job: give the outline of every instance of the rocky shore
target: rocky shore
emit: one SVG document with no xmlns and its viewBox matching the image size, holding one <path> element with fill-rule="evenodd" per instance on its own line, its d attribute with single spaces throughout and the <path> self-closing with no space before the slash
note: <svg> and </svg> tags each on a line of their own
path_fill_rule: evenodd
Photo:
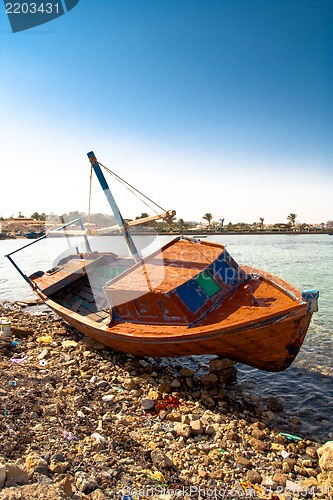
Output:
<svg viewBox="0 0 333 500">
<path fill-rule="evenodd" d="M 0 304 L 0 316 L 7 316 L 11 322 L 11 336 L 0 335 L 0 500 L 87 498 L 97 500 L 112 498 L 121 499 L 223 498 L 227 499 L 250 498 L 284 499 L 307 498 L 330 499 L 333 485 L 333 442 L 322 443 L 295 436 L 295 422 L 284 414 L 283 401 L 268 396 L 264 399 L 240 390 L 237 385 L 237 370 L 232 361 L 215 358 L 211 360 L 206 372 L 199 373 L 176 363 L 168 364 L 166 360 L 141 359 L 110 350 L 82 336 L 46 309 L 26 307 L 23 303 Z"/>
</svg>

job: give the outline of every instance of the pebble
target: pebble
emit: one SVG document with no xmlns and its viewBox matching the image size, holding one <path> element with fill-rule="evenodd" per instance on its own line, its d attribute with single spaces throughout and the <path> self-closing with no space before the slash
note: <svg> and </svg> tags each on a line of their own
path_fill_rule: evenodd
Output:
<svg viewBox="0 0 333 500">
<path fill-rule="evenodd" d="M 150 485 L 176 485 L 183 489 L 200 485 L 207 492 L 215 488 L 236 488 L 242 481 L 278 492 L 278 488 L 291 486 L 301 492 L 306 481 L 316 484 L 319 500 L 321 487 L 328 481 L 333 482 L 333 445 L 304 440 L 292 442 L 278 432 L 293 434 L 291 425 L 299 428 L 296 434 L 302 436 L 300 417 L 284 414 L 283 400 L 272 397 L 264 399 L 235 385 L 237 371 L 233 361 L 216 358 L 210 361 L 210 374 L 182 366 L 180 362 L 173 368 L 171 364 L 165 367 L 158 360 L 137 358 L 110 350 L 83 336 L 50 313 L 32 317 L 18 307 L 7 310 L 0 303 L 0 315 L 11 316 L 12 338 L 0 341 L 1 401 L 0 428 L 2 436 L 0 443 L 0 499 L 68 498 L 102 500 L 106 498 L 121 498 L 124 487 L 142 489 Z M 183 498 L 196 500 L 199 496 L 188 491 Z M 24 363 L 11 363 L 10 359 L 26 356 Z M 47 366 L 39 365 L 46 358 Z"/>
<path fill-rule="evenodd" d="M 246 468 L 251 468 L 252 466 L 252 464 L 250 460 L 245 457 L 241 455 L 238 455 L 236 458 L 236 464 Z"/>
<path fill-rule="evenodd" d="M 151 410 L 155 407 L 156 401 L 156 400 L 148 398 L 146 398 L 141 401 L 141 405 L 144 410 Z"/>
<path fill-rule="evenodd" d="M 251 483 L 256 484 L 260 484 L 262 481 L 262 477 L 258 471 L 256 470 L 248 470 L 246 476 L 247 480 Z"/>
<path fill-rule="evenodd" d="M 82 471 L 78 471 L 75 475 L 75 484 L 79 491 L 83 492 L 84 493 L 90 492 L 98 487 L 98 486 L 97 482 L 93 479 L 89 477 L 89 476 L 86 472 Z"/>
<path fill-rule="evenodd" d="M 151 458 L 153 462 L 158 468 L 167 469 L 172 468 L 173 464 L 172 460 L 164 453 L 160 450 L 156 449 L 151 452 Z"/>
</svg>

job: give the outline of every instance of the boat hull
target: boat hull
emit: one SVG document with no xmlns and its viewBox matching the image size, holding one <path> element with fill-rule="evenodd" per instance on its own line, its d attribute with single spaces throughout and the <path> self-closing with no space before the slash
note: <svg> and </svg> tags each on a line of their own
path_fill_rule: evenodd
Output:
<svg viewBox="0 0 333 500">
<path fill-rule="evenodd" d="M 297 355 L 305 337 L 312 315 L 306 304 L 300 305 L 296 308 L 284 314 L 279 314 L 267 319 L 224 328 L 217 324 L 208 328 L 163 327 L 159 328 L 155 325 L 120 325 L 110 328 L 106 325 L 101 325 L 68 310 L 51 300 L 46 298 L 45 303 L 55 312 L 73 327 L 85 335 L 110 348 L 130 354 L 145 357 L 176 357 L 194 355 L 212 354 L 228 358 L 262 370 L 276 372 L 284 370 L 289 367 Z"/>
</svg>

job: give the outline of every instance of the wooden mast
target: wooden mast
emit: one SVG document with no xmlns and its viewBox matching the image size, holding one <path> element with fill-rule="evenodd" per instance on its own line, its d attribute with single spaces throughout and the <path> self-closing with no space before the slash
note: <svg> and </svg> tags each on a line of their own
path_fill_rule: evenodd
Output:
<svg viewBox="0 0 333 500">
<path fill-rule="evenodd" d="M 93 169 L 103 190 L 109 204 L 112 210 L 115 217 L 117 223 L 120 228 L 125 239 L 127 245 L 131 254 L 136 262 L 141 261 L 141 257 L 135 245 L 131 235 L 127 228 L 123 218 L 120 212 L 116 202 L 111 192 L 107 182 L 99 164 L 94 153 L 91 150 L 87 155 L 91 163 Z"/>
</svg>

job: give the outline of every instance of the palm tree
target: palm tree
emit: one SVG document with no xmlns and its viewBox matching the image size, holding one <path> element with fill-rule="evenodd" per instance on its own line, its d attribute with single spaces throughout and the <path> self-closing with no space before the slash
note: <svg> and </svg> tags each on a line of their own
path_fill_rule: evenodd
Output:
<svg viewBox="0 0 333 500">
<path fill-rule="evenodd" d="M 295 226 L 297 215 L 295 213 L 290 213 L 287 217 L 287 221 L 288 219 L 291 226 Z"/>
<path fill-rule="evenodd" d="M 139 220 L 140 219 L 149 217 L 149 214 L 147 213 L 141 213 L 141 215 L 136 217 L 136 220 Z"/>
<path fill-rule="evenodd" d="M 208 224 L 208 228 L 209 227 L 211 226 L 211 222 L 213 218 L 213 215 L 210 213 L 205 213 L 202 218 L 205 220 L 207 220 Z"/>
<path fill-rule="evenodd" d="M 260 222 L 260 228 L 263 228 L 264 226 L 264 218 L 261 217 L 259 218 Z"/>
</svg>

